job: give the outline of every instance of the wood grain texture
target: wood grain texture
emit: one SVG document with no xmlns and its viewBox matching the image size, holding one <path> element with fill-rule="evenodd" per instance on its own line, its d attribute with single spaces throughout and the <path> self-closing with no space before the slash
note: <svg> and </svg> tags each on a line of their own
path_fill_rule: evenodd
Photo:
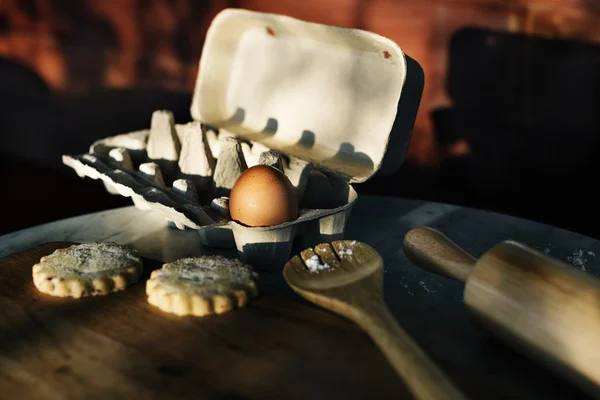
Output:
<svg viewBox="0 0 600 400">
<path fill-rule="evenodd" d="M 594 277 L 561 261 L 514 242 L 508 241 L 497 244 L 480 258 L 465 286 L 465 304 L 470 313 L 478 320 L 480 324 L 517 350 L 548 367 L 585 390 L 594 397 L 600 399 L 600 281 Z"/>
<path fill-rule="evenodd" d="M 518 351 L 567 379 L 595 398 L 600 398 L 600 280 L 564 262 L 513 241 L 501 242 L 486 252 L 477 260 L 460 248 L 441 232 L 430 228 L 420 227 L 407 232 L 404 243 L 404 251 L 409 259 L 422 268 L 465 282 L 464 303 L 475 321 L 493 335 Z"/>
<path fill-rule="evenodd" d="M 78 300 L 54 298 L 36 291 L 31 278 L 31 267 L 39 258 L 72 243 L 59 242 L 42 245 L 0 260 L 0 398 L 15 399 L 206 399 L 261 399 L 265 398 L 320 399 L 411 398 L 402 382 L 369 338 L 353 325 L 334 315 L 303 303 L 280 299 L 266 293 L 246 307 L 226 314 L 203 318 L 179 317 L 161 312 L 146 302 L 145 281 L 151 270 L 160 267 L 146 260 L 143 278 L 124 292 Z"/>
<path fill-rule="evenodd" d="M 373 248 L 363 243 L 346 241 L 319 244 L 313 249 L 307 249 L 287 263 L 284 269 L 284 276 L 289 285 L 298 293 L 314 303 L 347 317 L 356 323 L 369 334 L 404 381 L 411 392 L 418 399 L 465 399 L 464 395 L 456 387 L 399 325 L 390 313 L 383 300 L 383 259 Z M 319 272 L 310 271 L 307 267 L 317 255 L 321 264 L 329 266 Z M 351 253 L 347 255 L 346 250 L 350 249 Z"/>
</svg>

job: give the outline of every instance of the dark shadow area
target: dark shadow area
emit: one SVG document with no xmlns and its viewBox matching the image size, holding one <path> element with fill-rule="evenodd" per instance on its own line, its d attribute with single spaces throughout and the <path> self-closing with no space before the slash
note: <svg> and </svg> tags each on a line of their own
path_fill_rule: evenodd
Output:
<svg viewBox="0 0 600 400">
<path fill-rule="evenodd" d="M 146 162 L 155 162 L 159 167 L 161 173 L 166 187 L 171 187 L 174 180 L 180 178 L 178 174 L 179 172 L 178 162 L 176 161 L 164 159 L 153 159 Z M 153 183 L 154 176 L 145 175 L 149 183 Z M 183 178 L 187 178 L 189 177 L 184 175 L 180 177 Z"/>
<path fill-rule="evenodd" d="M 294 145 L 282 147 L 279 151 L 283 156 L 289 159 L 289 154 L 294 152 L 294 148 L 295 149 L 301 148 L 303 150 L 309 150 L 313 148 L 315 144 L 315 137 L 316 139 L 315 133 L 309 130 L 303 130 L 300 138 Z"/>
<path fill-rule="evenodd" d="M 312 172 L 305 170 L 309 175 L 307 179 L 302 202 L 300 206 L 303 209 L 330 209 L 342 206 L 348 203 L 349 191 L 349 187 L 347 181 L 343 178 L 327 171 Z"/>
<path fill-rule="evenodd" d="M 338 151 L 333 157 L 334 160 L 358 166 L 364 169 L 373 169 L 374 165 L 370 157 L 366 154 L 355 150 L 354 146 L 350 143 L 344 142 L 343 144 L 342 142 Z"/>
<path fill-rule="evenodd" d="M 373 193 L 402 196 L 453 203 L 498 211 L 568 229 L 600 238 L 595 216 L 598 197 L 594 190 L 597 168 L 598 136 L 600 129 L 600 46 L 583 42 L 550 39 L 484 29 L 469 28 L 456 31 L 450 44 L 447 89 L 453 106 L 436 110 L 431 114 L 436 141 L 445 148 L 460 142 L 468 144 L 468 153 L 464 155 L 447 155 L 438 170 L 429 170 L 405 163 L 393 176 L 373 179 L 358 189 L 359 193 Z"/>
<path fill-rule="evenodd" d="M 249 263 L 253 266 L 255 270 L 260 272 L 274 270 L 274 269 L 281 270 L 289 258 L 291 251 L 292 243 L 284 241 L 282 242 L 254 242 L 244 244 L 242 248 L 243 257 L 244 261 Z"/>
<path fill-rule="evenodd" d="M 392 174 L 398 171 L 404 161 L 412 135 L 413 130 L 424 87 L 424 74 L 423 70 L 417 61 L 406 55 L 406 78 L 397 107 L 397 114 L 390 133 L 386 153 L 381 166 L 376 176 L 382 176 Z"/>
<path fill-rule="evenodd" d="M 61 159 L 62 154 L 80 154 L 86 152 L 94 141 L 106 137 L 141 129 L 149 129 L 152 112 L 158 109 L 171 109 L 178 124 L 190 121 L 189 105 L 191 101 L 191 94 L 152 89 L 106 90 L 100 89 L 77 94 L 54 94 L 37 74 L 15 61 L 0 58 L 0 164 L 4 188 L 1 204 L 8 212 L 0 229 L 1 234 L 66 217 L 117 207 L 131 205 L 131 200 L 120 196 L 110 196 L 98 181 L 79 178 L 73 170 L 63 165 Z"/>
<path fill-rule="evenodd" d="M 593 235 L 598 236 L 594 215 L 598 198 L 593 189 L 596 181 L 598 138 L 600 130 L 600 46 L 581 42 L 557 40 L 479 29 L 466 29 L 455 33 L 451 44 L 448 83 L 448 92 L 453 100 L 452 108 L 437 110 L 433 115 L 437 139 L 442 143 L 452 143 L 461 138 L 469 144 L 470 154 L 464 157 L 448 159 L 442 166 L 439 184 L 444 188 L 462 192 L 469 201 L 482 207 L 496 209 Z"/>
<path fill-rule="evenodd" d="M 371 158 L 365 153 L 356 150 L 353 144 L 344 141 L 340 146 L 336 153 L 329 159 L 323 160 L 323 165 L 333 170 L 335 166 L 344 173 L 355 176 L 360 174 L 364 174 L 374 168 L 374 164 Z M 289 154 L 302 154 L 302 151 L 311 150 L 315 145 L 316 135 L 313 131 L 307 130 L 303 130 L 299 139 L 294 145 L 281 147 L 277 150 L 289 161 Z M 267 140 L 277 133 L 279 124 L 276 118 L 268 118 L 265 128 L 261 132 L 245 133 L 243 141 L 256 141 L 260 142 L 266 140 L 266 145 L 273 145 Z M 244 121 L 246 117 L 246 113 L 243 108 L 237 107 L 233 115 L 228 119 L 227 124 L 241 125 Z M 339 193 L 341 197 L 336 194 L 328 201 L 335 203 L 334 208 L 345 203 L 347 194 L 347 187 Z M 408 139 L 405 131 L 404 138 L 407 144 L 410 137 L 410 132 L 408 132 Z M 308 177 L 304 174 L 310 173 L 309 169 L 302 172 L 304 178 Z M 405 148 L 403 147 L 401 151 L 401 157 L 404 158 Z M 220 196 L 228 195 L 228 192 L 220 192 Z M 331 207 L 321 206 L 315 208 L 333 208 Z M 342 198 L 341 203 L 337 199 Z M 332 179 L 336 177 L 331 176 Z"/>
<path fill-rule="evenodd" d="M 262 132 L 266 134 L 273 135 L 277 132 L 278 127 L 278 123 L 276 119 L 272 118 L 269 118 L 265 127 Z"/>
<path fill-rule="evenodd" d="M 51 90 L 41 77 L 32 70 L 24 65 L 4 57 L 0 57 L 0 70 L 3 72 L 0 75 L 0 87 L 2 87 L 4 93 L 11 95 L 11 101 L 2 105 L 7 107 L 20 105 L 14 101 L 21 102 L 29 101 L 40 102 L 48 101 L 51 95 Z M 32 92 L 36 95 L 31 97 Z"/>
<path fill-rule="evenodd" d="M 313 147 L 315 143 L 315 135 L 312 131 L 306 130 L 304 130 L 300 139 L 298 143 L 298 145 L 307 149 L 309 149 Z"/>
<path fill-rule="evenodd" d="M 212 199 L 208 194 L 212 183 L 212 177 L 207 177 L 198 175 L 186 174 L 179 172 L 175 175 L 175 179 L 185 179 L 189 180 L 193 183 L 196 194 L 201 205 L 202 204 L 209 204 Z"/>
<path fill-rule="evenodd" d="M 232 124 L 241 124 L 245 119 L 245 114 L 246 114 L 245 110 L 239 107 L 238 107 L 234 113 L 230 118 L 228 122 Z"/>
<path fill-rule="evenodd" d="M 246 135 L 248 140 L 258 140 L 266 138 L 272 136 L 276 134 L 278 129 L 278 121 L 274 118 L 268 118 L 264 128 L 258 135 L 258 133 L 250 135 Z M 246 111 L 242 107 L 237 107 L 233 115 L 226 121 L 226 125 L 242 125 L 245 120 L 246 116 Z"/>
<path fill-rule="evenodd" d="M 511 377 L 514 377 L 511 383 L 520 387 L 526 387 L 531 381 L 538 382 L 543 382 L 548 393 L 553 393 L 555 398 L 568 398 L 574 400 L 585 400 L 593 398 L 580 388 L 574 385 L 543 365 L 529 357 L 524 356 L 522 352 L 517 352 L 503 342 L 493 336 L 490 332 L 485 330 L 483 326 L 477 326 L 482 335 L 486 335 L 486 339 L 482 346 L 482 352 L 484 357 L 494 360 L 494 364 L 490 363 L 483 372 L 490 376 L 501 376 L 503 371 L 512 371 Z"/>
</svg>

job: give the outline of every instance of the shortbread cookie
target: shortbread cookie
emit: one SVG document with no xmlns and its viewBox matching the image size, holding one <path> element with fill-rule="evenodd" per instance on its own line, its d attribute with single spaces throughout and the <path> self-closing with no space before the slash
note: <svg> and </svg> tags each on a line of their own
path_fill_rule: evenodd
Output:
<svg viewBox="0 0 600 400">
<path fill-rule="evenodd" d="M 171 263 L 164 264 L 162 268 L 153 272 L 146 286 L 146 292 L 148 296 L 148 302 L 164 311 L 176 314 L 181 316 L 186 315 L 203 316 L 215 313 L 220 314 L 244 305 L 258 294 L 256 275 L 251 266 L 244 264 L 239 260 L 216 256 L 204 256 L 193 258 L 184 258 Z"/>
<path fill-rule="evenodd" d="M 112 243 L 91 242 L 57 250 L 48 256 L 42 257 L 39 263 L 33 266 L 33 280 L 36 288 L 42 292 L 59 297 L 71 297 L 78 298 L 93 295 L 104 295 L 116 291 L 125 289 L 129 284 L 137 282 L 142 272 L 142 262 L 135 251 L 125 246 Z"/>
</svg>

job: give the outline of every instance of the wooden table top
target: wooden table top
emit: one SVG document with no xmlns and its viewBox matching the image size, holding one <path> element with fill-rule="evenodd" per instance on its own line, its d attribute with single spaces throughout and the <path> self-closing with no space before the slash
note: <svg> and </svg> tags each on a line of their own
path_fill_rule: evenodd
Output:
<svg viewBox="0 0 600 400">
<path fill-rule="evenodd" d="M 79 343 L 81 355 L 74 356 L 71 349 L 61 350 L 85 364 L 81 379 L 100 393 L 128 396 L 137 387 L 142 399 L 162 383 L 171 388 L 169 374 L 184 376 L 183 380 L 197 383 L 196 391 L 175 390 L 173 398 L 301 398 L 337 398 L 336 392 L 347 398 L 386 397 L 403 398 L 407 396 L 402 384 L 367 337 L 345 320 L 305 303 L 286 286 L 279 270 L 261 274 L 262 289 L 266 295 L 247 309 L 207 320 L 185 322 L 185 328 L 175 328 L 180 323 L 169 316 L 157 315 L 138 299 L 135 306 L 122 306 L 122 313 L 109 312 L 123 298 L 141 296 L 134 290 L 88 301 L 87 316 L 72 316 L 68 313 L 78 307 L 76 303 L 42 299 L 35 291 L 26 271 L 4 279 L 4 263 L 0 272 L 1 309 L 0 330 L 10 337 L 22 337 L 24 343 L 46 343 L 55 335 L 52 327 L 45 331 L 45 317 L 66 322 L 55 329 L 64 329 L 73 338 L 84 336 Z M 387 304 L 399 323 L 464 392 L 469 398 L 558 399 L 586 398 L 581 392 L 491 337 L 471 321 L 462 302 L 463 285 L 417 268 L 407 260 L 402 250 L 403 235 L 414 226 L 428 225 L 440 230 L 477 257 L 502 240 L 513 239 L 562 259 L 596 276 L 600 274 L 596 254 L 600 255 L 600 242 L 572 232 L 505 215 L 449 205 L 402 199 L 361 196 L 351 214 L 345 237 L 370 244 L 382 254 L 385 262 L 384 292 Z M 55 222 L 0 237 L 0 257 L 5 257 L 37 244 L 55 241 L 85 242 L 93 240 L 114 241 L 134 247 L 147 259 L 169 261 L 183 256 L 218 253 L 235 256 L 235 252 L 203 248 L 196 232 L 170 229 L 160 216 L 128 207 Z M 40 356 L 24 369 L 18 369 L 20 381 L 43 385 L 45 381 L 53 389 L 61 381 L 53 375 L 35 375 L 40 362 L 50 362 L 58 374 L 78 364 L 54 364 L 62 355 L 55 353 L 49 361 Z M 90 354 L 83 345 L 88 339 L 121 354 L 121 360 L 130 371 L 118 377 L 119 370 L 104 367 L 108 354 L 93 361 L 84 361 Z M 15 377 L 6 373 L 21 361 L 0 353 L 0 399 L 5 387 L 13 388 Z M 235 385 L 228 387 L 221 382 L 228 375 L 224 371 L 243 367 L 266 374 L 262 383 L 250 376 L 235 375 Z M 239 366 L 225 366 L 225 361 L 208 356 L 206 364 L 196 364 L 192 356 L 211 355 L 211 347 L 220 357 L 239 357 Z M 123 385 L 123 391 L 108 386 L 107 380 L 92 380 L 89 375 L 103 373 Z M 196 328 L 203 343 L 187 356 L 184 344 L 193 342 Z M 160 338 L 173 343 L 163 351 L 157 350 L 145 355 L 144 350 L 157 344 Z M 26 335 L 12 325 L 36 326 L 39 317 L 41 326 Z M 276 368 L 295 370 L 303 377 L 297 381 L 284 372 L 275 373 Z M 132 378 L 128 359 L 139 361 L 140 372 Z M 348 364 L 358 369 L 345 381 L 337 373 L 349 371 Z M 119 328 L 103 325 L 102 318 L 119 321 Z M 143 329 L 146 318 L 159 329 Z M 312 348 L 302 341 L 302 337 L 317 341 Z M 24 265 L 30 264 L 37 254 L 30 255 Z M 2 347 L 6 350 L 16 346 L 18 341 Z M 279 340 L 278 329 L 285 335 L 286 340 Z M 45 314 L 46 302 L 54 309 Z M 134 335 L 139 335 L 144 344 L 137 343 Z M 62 336 L 56 341 L 66 348 Z M 288 385 L 296 385 L 296 392 L 290 391 Z M 83 328 L 77 318 L 86 319 Z M 227 341 L 234 346 L 227 351 Z M 266 320 L 272 329 L 262 325 Z"/>
</svg>

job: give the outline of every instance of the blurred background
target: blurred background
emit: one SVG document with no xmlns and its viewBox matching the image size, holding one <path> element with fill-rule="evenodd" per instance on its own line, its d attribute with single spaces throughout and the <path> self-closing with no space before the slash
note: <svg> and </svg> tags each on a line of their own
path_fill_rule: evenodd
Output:
<svg viewBox="0 0 600 400">
<path fill-rule="evenodd" d="M 213 17 L 223 8 L 236 7 L 283 14 L 310 21 L 369 30 L 391 38 L 420 63 L 425 73 L 425 87 L 407 158 L 402 168 L 393 175 L 376 177 L 357 187 L 359 194 L 398 196 L 453 203 L 513 214 L 600 238 L 600 229 L 596 223 L 598 134 L 600 129 L 600 0 L 426 0 L 237 0 L 0 0 L 0 166 L 2 170 L 1 200 L 5 210 L 0 234 L 64 217 L 131 204 L 128 199 L 107 194 L 99 181 L 83 180 L 60 162 L 62 153 L 84 153 L 95 139 L 149 127 L 152 110 L 163 108 L 172 110 L 178 123 L 188 122 L 192 91 L 206 31 Z"/>
</svg>

